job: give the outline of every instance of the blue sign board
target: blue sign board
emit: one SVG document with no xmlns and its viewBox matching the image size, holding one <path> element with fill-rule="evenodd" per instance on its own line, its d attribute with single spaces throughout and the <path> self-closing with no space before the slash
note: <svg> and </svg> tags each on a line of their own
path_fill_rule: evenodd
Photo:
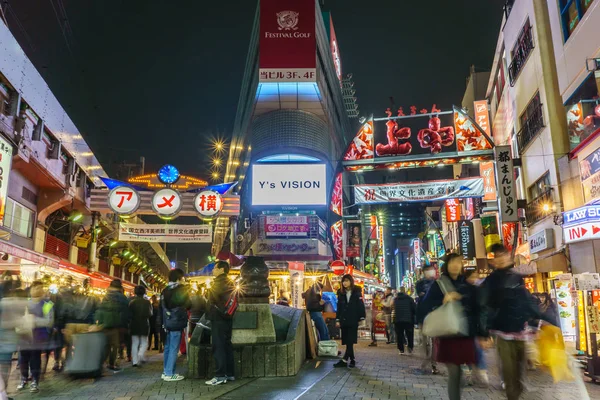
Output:
<svg viewBox="0 0 600 400">
<path fill-rule="evenodd" d="M 600 205 L 589 205 L 572 210 L 563 212 L 563 217 L 564 221 L 563 226 L 566 227 L 580 224 L 590 222 L 600 222 Z"/>
</svg>

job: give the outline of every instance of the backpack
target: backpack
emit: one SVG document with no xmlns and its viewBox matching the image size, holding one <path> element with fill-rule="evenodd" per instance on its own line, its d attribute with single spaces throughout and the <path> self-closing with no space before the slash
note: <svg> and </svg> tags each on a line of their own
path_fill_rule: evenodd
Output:
<svg viewBox="0 0 600 400">
<path fill-rule="evenodd" d="M 166 309 L 163 305 L 163 325 L 165 330 L 170 331 L 180 331 L 184 330 L 187 326 L 188 322 L 188 317 L 187 310 L 182 307 L 176 307 L 172 309 Z"/>
<path fill-rule="evenodd" d="M 239 304 L 237 291 L 233 290 L 231 293 L 225 304 L 223 312 L 225 318 L 233 318 L 234 315 L 237 309 Z"/>
</svg>

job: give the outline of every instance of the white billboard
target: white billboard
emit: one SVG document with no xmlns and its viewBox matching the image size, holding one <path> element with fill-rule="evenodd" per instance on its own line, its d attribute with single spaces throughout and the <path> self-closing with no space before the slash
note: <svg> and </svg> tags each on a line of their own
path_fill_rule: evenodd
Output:
<svg viewBox="0 0 600 400">
<path fill-rule="evenodd" d="M 327 177 L 325 164 L 254 164 L 252 170 L 252 205 L 257 206 L 315 206 L 327 204 Z"/>
</svg>

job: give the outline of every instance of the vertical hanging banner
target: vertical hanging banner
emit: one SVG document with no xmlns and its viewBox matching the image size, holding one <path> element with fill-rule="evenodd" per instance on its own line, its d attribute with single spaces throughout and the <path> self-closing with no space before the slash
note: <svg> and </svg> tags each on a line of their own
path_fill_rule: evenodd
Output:
<svg viewBox="0 0 600 400">
<path fill-rule="evenodd" d="M 0 225 L 2 225 L 4 219 L 6 207 L 8 189 L 9 181 L 9 176 L 11 169 L 12 158 L 13 152 L 13 147 L 10 143 L 0 136 Z"/>
<path fill-rule="evenodd" d="M 510 252 L 514 251 L 513 250 L 516 232 L 516 223 L 502 223 L 502 235 L 503 243 L 506 249 Z"/>
<path fill-rule="evenodd" d="M 482 100 L 476 101 L 474 103 L 475 119 L 477 124 L 483 129 L 485 133 L 489 136 L 491 135 L 490 124 L 488 103 L 487 100 Z"/>
<path fill-rule="evenodd" d="M 494 163 L 490 161 L 491 162 L 484 162 L 480 163 L 480 174 L 483 179 L 484 183 L 484 201 L 496 201 L 497 197 L 495 177 L 494 168 Z"/>
<path fill-rule="evenodd" d="M 461 205 L 458 199 L 448 199 L 445 204 L 446 212 L 446 222 L 458 222 L 461 218 Z"/>
<path fill-rule="evenodd" d="M 334 252 L 334 257 L 337 259 L 342 259 L 343 255 L 343 232 L 342 234 L 343 227 L 343 223 L 341 220 L 331 225 L 331 234 L 332 244 Z"/>
<path fill-rule="evenodd" d="M 304 272 L 305 268 L 304 263 L 300 262 L 288 262 L 288 266 L 290 277 L 291 289 L 290 293 L 291 301 L 291 306 L 295 308 L 302 308 L 302 295 L 304 288 Z"/>
<path fill-rule="evenodd" d="M 502 223 L 511 222 L 519 222 L 516 192 L 516 187 L 514 179 L 514 173 L 513 162 L 511 154 L 511 148 L 507 145 L 494 147 L 494 154 L 496 171 L 498 194 L 498 204 L 500 219 Z"/>
<path fill-rule="evenodd" d="M 421 266 L 421 255 L 420 257 L 421 249 L 421 243 L 419 238 L 415 238 L 413 241 L 413 249 L 415 264 L 415 268 L 420 268 Z"/>
<path fill-rule="evenodd" d="M 316 10 L 315 1 L 299 0 L 260 0 L 259 58 L 259 82 L 316 82 L 316 21 L 315 16 Z"/>
<path fill-rule="evenodd" d="M 339 216 L 342 216 L 343 198 L 343 189 L 342 185 L 343 181 L 343 173 L 338 173 L 335 179 L 332 192 L 330 208 L 332 212 L 333 212 Z"/>
<path fill-rule="evenodd" d="M 475 241 L 473 225 L 470 221 L 463 220 L 459 222 L 460 240 L 460 247 L 462 256 L 464 260 L 472 260 L 475 256 Z"/>
</svg>

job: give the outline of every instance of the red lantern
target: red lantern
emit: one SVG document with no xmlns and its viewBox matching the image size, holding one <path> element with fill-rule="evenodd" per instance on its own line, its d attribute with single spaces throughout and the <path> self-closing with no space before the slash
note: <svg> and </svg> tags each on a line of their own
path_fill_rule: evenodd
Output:
<svg viewBox="0 0 600 400">
<path fill-rule="evenodd" d="M 335 275 L 341 275 L 344 273 L 346 266 L 344 262 L 340 260 L 336 260 L 331 263 L 330 266 Z"/>
</svg>

